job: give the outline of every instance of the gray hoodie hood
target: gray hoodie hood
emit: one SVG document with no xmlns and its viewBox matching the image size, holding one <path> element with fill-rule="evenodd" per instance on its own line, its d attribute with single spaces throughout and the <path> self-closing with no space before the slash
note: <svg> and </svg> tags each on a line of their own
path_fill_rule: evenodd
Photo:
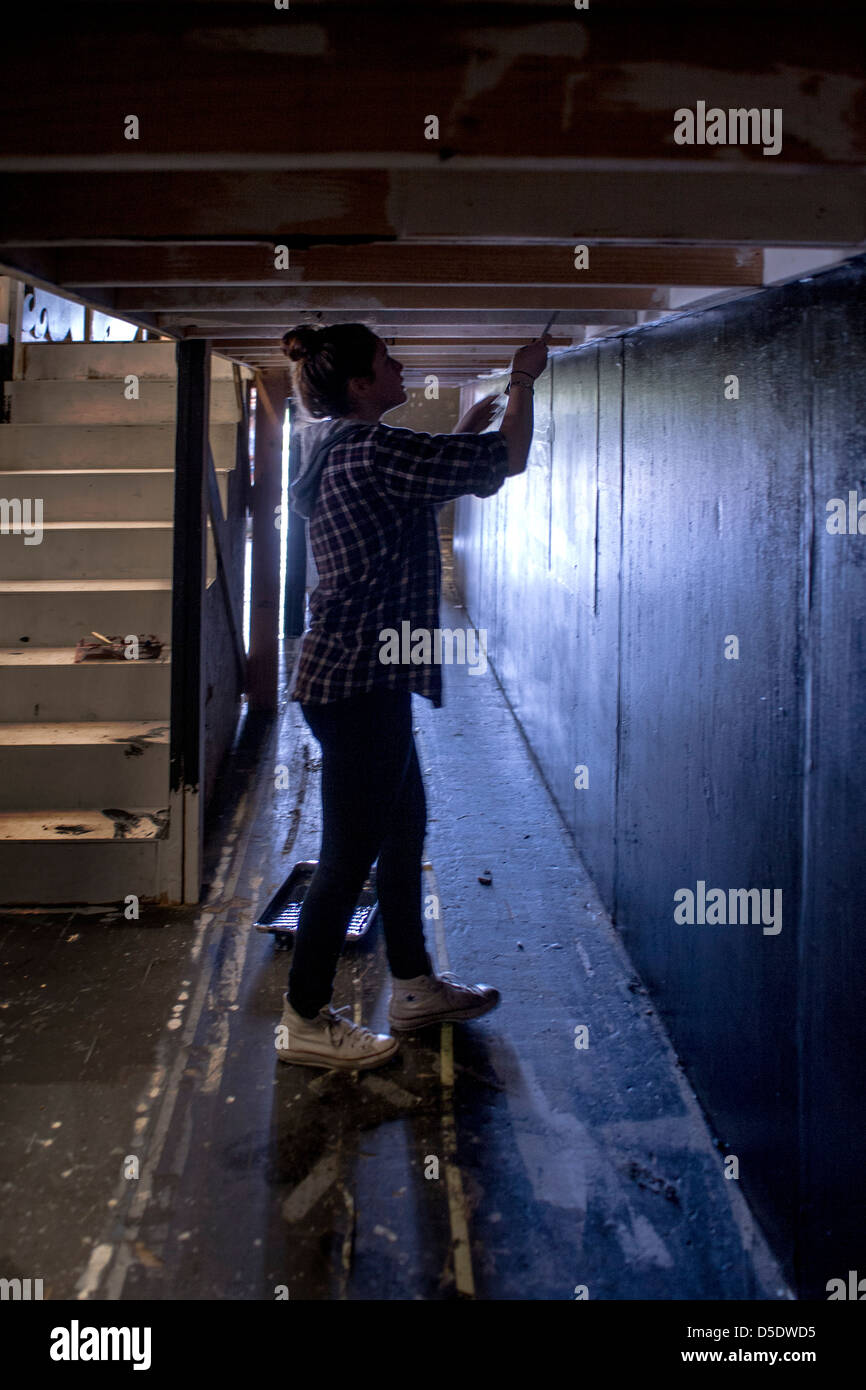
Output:
<svg viewBox="0 0 866 1390">
<path fill-rule="evenodd" d="M 297 467 L 289 490 L 292 510 L 305 518 L 309 518 L 314 507 L 322 473 L 332 446 L 343 439 L 373 427 L 370 422 L 335 418 L 306 425 L 298 431 Z"/>
</svg>

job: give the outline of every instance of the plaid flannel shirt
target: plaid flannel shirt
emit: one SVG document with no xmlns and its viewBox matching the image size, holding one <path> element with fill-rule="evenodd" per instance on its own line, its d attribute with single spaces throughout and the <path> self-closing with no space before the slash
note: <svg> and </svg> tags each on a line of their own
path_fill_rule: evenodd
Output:
<svg viewBox="0 0 866 1390">
<path fill-rule="evenodd" d="M 383 664 L 381 630 L 402 631 L 402 623 L 433 632 L 439 625 L 441 573 L 437 508 L 461 495 L 493 496 L 507 475 L 508 447 L 499 431 L 480 434 L 437 435 L 377 424 L 358 435 L 334 445 L 325 463 L 309 524 L 309 539 L 320 582 L 311 597 L 311 624 L 304 636 L 290 699 L 313 704 L 328 704 L 381 687 L 408 688 L 430 699 L 436 708 L 442 705 L 441 664 Z"/>
</svg>

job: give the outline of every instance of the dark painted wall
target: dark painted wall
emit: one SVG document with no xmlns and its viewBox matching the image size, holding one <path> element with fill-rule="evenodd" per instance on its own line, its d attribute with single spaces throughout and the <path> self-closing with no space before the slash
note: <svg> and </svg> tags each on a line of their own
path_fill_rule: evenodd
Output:
<svg viewBox="0 0 866 1390">
<path fill-rule="evenodd" d="M 866 913 L 864 909 L 866 716 L 866 535 L 831 535 L 826 528 L 828 499 L 866 493 L 866 260 L 824 274 L 604 341 L 553 361 L 537 389 L 537 432 L 527 472 L 489 500 L 460 499 L 455 522 L 455 569 L 472 621 L 488 631 L 488 653 L 580 850 L 649 988 L 725 1150 L 739 1158 L 741 1187 L 802 1295 L 825 1298 L 827 1281 L 866 1264 L 866 1217 L 861 1168 L 866 1107 Z M 782 890 L 782 930 L 765 934 L 762 924 L 678 925 L 673 894 L 700 881 L 709 888 Z M 588 766 L 589 788 L 573 787 L 576 764 Z M 725 399 L 725 377 L 739 379 L 739 399 Z M 725 659 L 726 638 L 739 638 L 739 659 Z"/>
</svg>

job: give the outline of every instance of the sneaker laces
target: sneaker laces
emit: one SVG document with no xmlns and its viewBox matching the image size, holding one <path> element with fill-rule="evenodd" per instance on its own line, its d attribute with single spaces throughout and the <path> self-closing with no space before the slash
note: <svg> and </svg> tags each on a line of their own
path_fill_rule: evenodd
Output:
<svg viewBox="0 0 866 1390">
<path fill-rule="evenodd" d="M 456 986 L 463 989 L 467 989 L 472 987 L 464 985 L 453 971 L 444 971 L 436 977 L 442 984 Z"/>
<path fill-rule="evenodd" d="M 478 986 L 465 983 L 459 980 L 458 976 L 452 971 L 446 971 L 441 973 L 438 977 L 444 984 L 453 986 L 474 996 L 479 995 L 480 991 Z"/>
<path fill-rule="evenodd" d="M 338 1009 L 328 1008 L 326 1014 L 323 1009 L 324 1018 L 332 1044 L 338 1047 L 342 1045 L 348 1035 L 355 1034 L 359 1035 L 357 1040 L 364 1040 L 368 1037 L 372 1039 L 373 1035 L 368 1029 L 344 1016 L 353 1005 L 345 1005 Z M 348 1028 L 349 1034 L 344 1030 Z"/>
</svg>

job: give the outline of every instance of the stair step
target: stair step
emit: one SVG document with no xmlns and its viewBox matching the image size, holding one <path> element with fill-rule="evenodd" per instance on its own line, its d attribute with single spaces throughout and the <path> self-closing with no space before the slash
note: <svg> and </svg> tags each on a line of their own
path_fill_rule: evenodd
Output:
<svg viewBox="0 0 866 1390">
<path fill-rule="evenodd" d="M 168 804 L 169 724 L 127 720 L 113 721 L 38 723 L 20 722 L 0 724 L 0 810 L 28 811 L 59 804 L 69 807 L 108 808 Z"/>
<path fill-rule="evenodd" d="M 171 633 L 171 583 L 169 579 L 143 580 L 112 579 L 0 581 L 0 643 L 4 647 L 55 647 L 75 644 L 78 639 L 96 630 L 106 635 L 133 633 L 153 634 L 167 644 Z"/>
<path fill-rule="evenodd" d="M 9 403 L 9 420 L 13 423 L 139 425 L 175 422 L 177 388 L 175 382 L 141 380 L 139 399 L 126 399 L 123 375 L 116 379 L 56 381 L 50 380 L 21 380 L 8 382 L 5 388 Z M 240 418 L 233 381 L 212 382 L 210 397 L 210 420 L 217 424 L 235 422 Z"/>
<path fill-rule="evenodd" d="M 0 579 L 107 579 L 118 576 L 128 579 L 153 579 L 169 577 L 172 573 L 173 528 L 169 521 L 55 522 L 45 521 L 40 544 L 26 544 L 28 537 L 22 534 L 0 534 Z"/>
<path fill-rule="evenodd" d="M 175 423 L 132 424 L 86 424 L 12 423 L 0 424 L 0 468 L 17 471 L 65 468 L 98 469 L 119 467 L 141 469 L 175 467 Z M 211 420 L 210 441 L 217 470 L 233 470 L 236 462 L 236 423 L 215 423 Z"/>
<path fill-rule="evenodd" d="M 97 343 L 50 343 L 24 344 L 22 351 L 23 378 L 27 380 L 67 380 L 114 379 L 133 372 L 142 379 L 176 380 L 176 342 L 117 342 L 105 341 Z"/>
<path fill-rule="evenodd" d="M 0 723 L 83 721 L 132 719 L 151 722 L 168 721 L 170 713 L 170 655 L 166 647 L 158 660 L 89 661 L 75 663 L 72 645 L 65 647 L 39 647 L 27 646 L 0 650 Z"/>
<path fill-rule="evenodd" d="M 84 469 L 0 470 L 0 497 L 42 499 L 44 520 L 85 521 L 107 521 L 135 519 L 172 521 L 174 505 L 174 470 L 170 468 L 151 469 L 115 468 L 109 469 Z M 216 474 L 225 516 L 227 507 L 229 472 L 222 470 Z"/>
<path fill-rule="evenodd" d="M 160 877 L 160 862 L 168 842 L 163 838 L 129 837 L 108 842 L 88 833 L 61 832 L 55 840 L 0 839 L 0 902 L 4 907 L 89 904 L 124 905 L 128 895 L 136 894 L 142 902 L 156 899 Z M 89 813 L 77 808 L 35 814 L 48 824 L 84 826 Z M 147 823 L 148 811 L 138 812 L 143 828 Z M 12 814 L 19 820 L 21 812 Z"/>
<path fill-rule="evenodd" d="M 130 372 L 144 379 L 164 378 L 174 381 L 176 377 L 176 344 L 174 340 L 167 342 L 101 342 L 97 343 L 25 344 L 23 348 L 23 369 L 25 380 L 77 380 L 116 378 Z M 212 355 L 212 380 L 232 379 L 232 363 L 227 359 Z"/>
<path fill-rule="evenodd" d="M 118 808 L 111 812 L 75 807 L 30 811 L 9 811 L 0 813 L 0 842 L 42 842 L 81 843 L 152 840 L 163 838 L 166 832 L 168 813 L 167 808 L 134 808 L 122 811 Z"/>
</svg>

